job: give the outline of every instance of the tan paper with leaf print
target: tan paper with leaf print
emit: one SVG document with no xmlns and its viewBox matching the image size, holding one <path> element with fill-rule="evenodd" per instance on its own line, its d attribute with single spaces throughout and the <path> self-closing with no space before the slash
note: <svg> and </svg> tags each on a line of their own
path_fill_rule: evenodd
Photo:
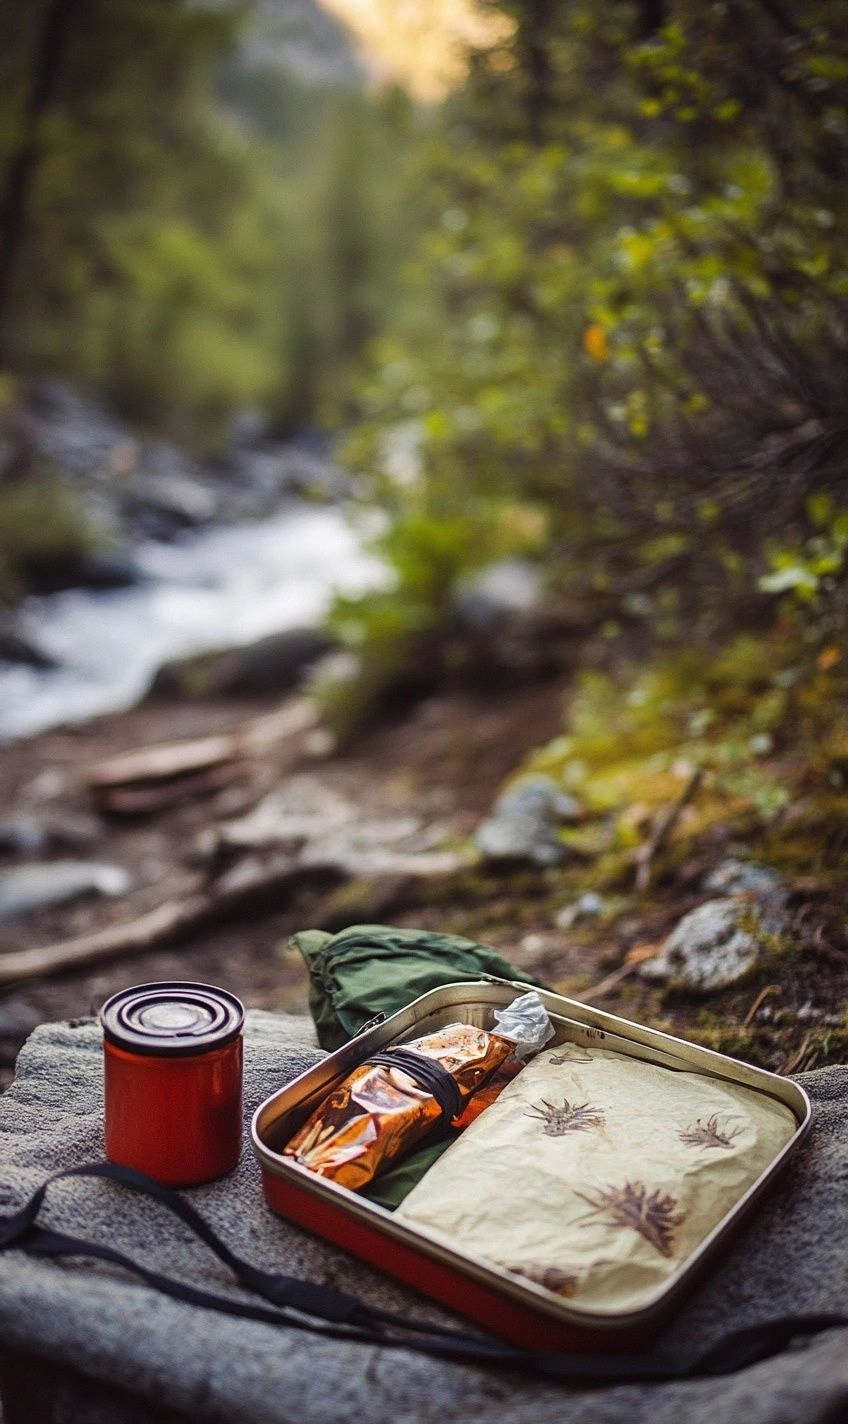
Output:
<svg viewBox="0 0 848 1424">
<path fill-rule="evenodd" d="M 633 1310 L 648 1304 L 793 1136 L 796 1124 L 791 1111 L 774 1100 L 743 1087 L 692 1072 L 675 1072 L 607 1050 L 568 1043 L 546 1050 L 531 1062 L 437 1162 L 396 1211 L 397 1218 L 422 1227 L 453 1247 L 495 1263 L 585 1309 L 605 1313 Z"/>
</svg>

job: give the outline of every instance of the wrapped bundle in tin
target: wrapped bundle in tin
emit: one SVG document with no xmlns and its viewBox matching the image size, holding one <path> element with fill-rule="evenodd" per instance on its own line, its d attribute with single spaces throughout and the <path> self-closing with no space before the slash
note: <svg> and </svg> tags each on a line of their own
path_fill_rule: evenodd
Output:
<svg viewBox="0 0 848 1424">
<path fill-rule="evenodd" d="M 284 1148 L 284 1154 L 315 1173 L 354 1190 L 360 1189 L 428 1134 L 441 1121 L 447 1126 L 462 1112 L 466 1102 L 512 1054 L 521 1059 L 540 1049 L 554 1032 L 539 997 L 529 992 L 495 1014 L 496 1027 L 493 1032 L 458 1022 L 399 1046 L 391 1046 L 373 1055 L 335 1088 Z"/>
</svg>

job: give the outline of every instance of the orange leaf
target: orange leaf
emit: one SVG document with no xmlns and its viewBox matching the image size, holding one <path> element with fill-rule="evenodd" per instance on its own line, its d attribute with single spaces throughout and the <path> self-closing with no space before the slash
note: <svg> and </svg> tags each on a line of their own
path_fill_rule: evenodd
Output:
<svg viewBox="0 0 848 1424">
<path fill-rule="evenodd" d="M 605 363 L 609 358 L 610 352 L 606 334 L 603 327 L 596 323 L 592 323 L 586 327 L 583 336 L 583 347 L 590 359 L 597 363 Z"/>
<path fill-rule="evenodd" d="M 643 942 L 635 945 L 628 951 L 624 958 L 624 963 L 630 965 L 638 964 L 654 957 L 658 954 L 661 947 L 659 943 Z"/>
<path fill-rule="evenodd" d="M 821 671 L 828 671 L 840 662 L 842 655 L 841 650 L 837 647 L 833 645 L 829 645 L 820 652 L 817 658 L 817 668 Z"/>
</svg>

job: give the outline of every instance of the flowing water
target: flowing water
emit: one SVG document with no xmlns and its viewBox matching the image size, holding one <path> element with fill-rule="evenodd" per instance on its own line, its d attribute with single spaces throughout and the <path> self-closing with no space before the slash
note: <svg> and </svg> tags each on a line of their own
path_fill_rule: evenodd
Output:
<svg viewBox="0 0 848 1424">
<path fill-rule="evenodd" d="M 155 671 L 168 659 L 216 648 L 244 645 L 270 633 L 319 622 L 335 591 L 354 594 L 386 582 L 385 566 L 363 549 L 361 539 L 338 507 L 289 508 L 262 522 L 209 530 L 178 544 L 144 543 L 135 552 L 146 581 L 126 589 L 96 591 L 78 589 L 28 600 L 22 630 L 60 665 L 48 670 L 0 662 L 0 739 L 9 740 L 133 705 L 145 692 Z"/>
</svg>

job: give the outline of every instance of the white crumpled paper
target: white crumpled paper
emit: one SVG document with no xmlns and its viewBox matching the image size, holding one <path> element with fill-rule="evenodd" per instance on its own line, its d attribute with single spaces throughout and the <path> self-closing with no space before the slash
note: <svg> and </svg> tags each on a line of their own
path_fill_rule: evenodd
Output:
<svg viewBox="0 0 848 1424">
<path fill-rule="evenodd" d="M 546 1050 L 528 1064 L 495 1101 L 438 1160 L 395 1212 L 398 1218 L 425 1229 L 453 1247 L 495 1263 L 587 1310 L 605 1313 L 634 1310 L 649 1303 L 787 1143 L 797 1127 L 790 1109 L 761 1093 L 695 1072 L 677 1072 L 604 1049 L 568 1043 Z"/>
</svg>

